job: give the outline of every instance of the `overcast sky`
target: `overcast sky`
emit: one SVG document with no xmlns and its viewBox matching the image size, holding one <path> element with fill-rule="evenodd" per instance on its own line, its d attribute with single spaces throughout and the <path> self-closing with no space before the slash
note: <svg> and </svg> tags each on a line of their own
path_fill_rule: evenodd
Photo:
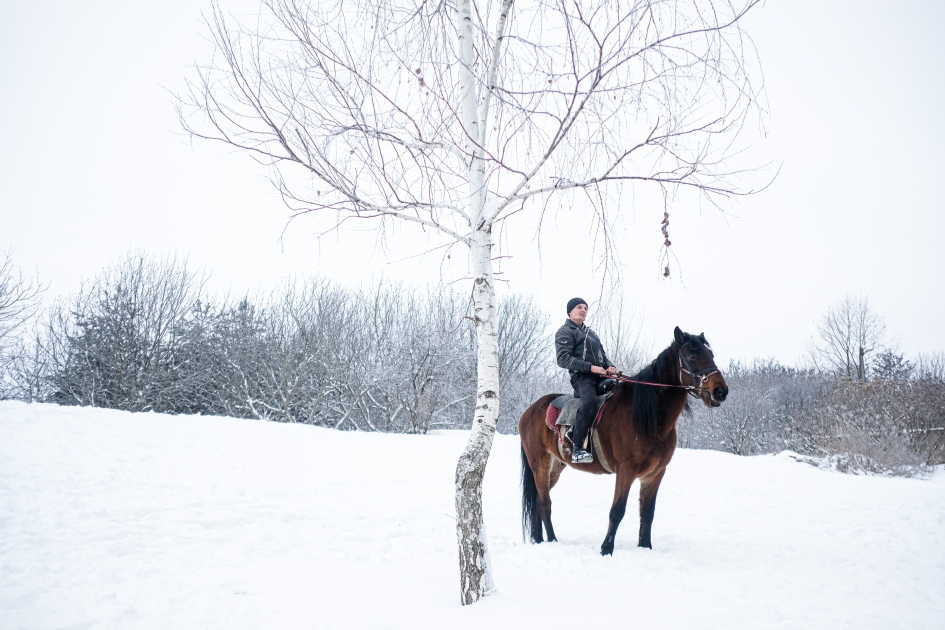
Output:
<svg viewBox="0 0 945 630">
<path fill-rule="evenodd" d="M 680 207 L 672 214 L 673 278 L 666 282 L 658 274 L 660 208 L 634 207 L 619 235 L 625 299 L 640 315 L 654 348 L 669 344 L 673 325 L 708 336 L 721 360 L 772 356 L 791 364 L 802 357 L 821 312 L 845 293 L 867 296 L 884 317 L 901 350 L 910 353 L 945 350 L 945 203 L 942 192 L 945 168 L 945 2 L 771 0 L 754 12 L 745 24 L 760 53 L 770 111 L 766 136 L 751 149 L 759 163 L 773 161 L 782 171 L 769 190 L 739 202 L 727 218 L 708 208 Z M 273 285 L 286 274 L 319 274 L 352 285 L 383 277 L 418 284 L 461 279 L 465 252 L 456 251 L 445 267 L 439 254 L 401 260 L 437 242 L 411 228 L 388 234 L 389 249 L 381 251 L 373 234 L 354 229 L 317 240 L 315 222 L 297 221 L 284 234 L 287 212 L 266 179 L 267 172 L 249 158 L 206 143 L 192 143 L 180 133 L 170 94 L 181 90 L 189 63 L 209 58 L 199 19 L 206 1 L 3 1 L 0 43 L 0 249 L 11 249 L 16 264 L 50 283 L 48 297 L 71 291 L 129 249 L 188 254 L 192 263 L 213 272 L 212 288 L 237 293 Z M 503 235 L 502 276 L 508 290 L 533 294 L 556 319 L 564 319 L 565 302 L 576 295 L 594 302 L 601 289 L 588 252 L 570 247 L 573 226 L 544 225 L 540 256 L 528 216 Z"/>
</svg>

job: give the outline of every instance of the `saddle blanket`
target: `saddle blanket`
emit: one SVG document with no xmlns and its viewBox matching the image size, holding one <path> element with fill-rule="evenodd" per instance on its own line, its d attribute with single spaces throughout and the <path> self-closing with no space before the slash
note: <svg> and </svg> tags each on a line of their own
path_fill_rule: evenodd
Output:
<svg viewBox="0 0 945 630">
<path fill-rule="evenodd" d="M 568 395 L 561 395 L 551 401 L 546 412 L 546 423 L 551 430 L 555 432 L 558 439 L 558 451 L 562 461 L 570 461 L 571 449 L 570 442 L 565 439 L 561 427 L 569 427 L 574 425 L 577 411 L 580 406 L 581 399 Z M 609 393 L 597 396 L 597 406 L 595 414 L 595 419 L 589 430 L 590 451 L 608 473 L 614 473 L 602 452 L 600 440 L 596 426 L 599 421 L 605 403 L 613 394 Z"/>
</svg>

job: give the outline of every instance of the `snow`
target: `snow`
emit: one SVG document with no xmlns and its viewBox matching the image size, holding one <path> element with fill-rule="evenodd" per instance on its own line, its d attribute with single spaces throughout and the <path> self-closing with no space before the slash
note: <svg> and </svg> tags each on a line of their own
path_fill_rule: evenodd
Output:
<svg viewBox="0 0 945 630">
<path fill-rule="evenodd" d="M 614 480 L 566 470 L 553 494 L 557 544 L 529 545 L 522 543 L 519 518 L 519 449 L 517 436 L 497 436 L 485 481 L 484 501 L 497 593 L 470 607 L 459 606 L 452 472 L 467 435 L 459 431 L 416 436 L 339 432 L 305 426 L 211 417 L 176 416 L 0 402 L 0 628 L 535 628 L 561 624 L 605 627 L 654 624 L 669 628 L 942 628 L 945 622 L 945 471 L 924 480 L 846 475 L 797 462 L 788 454 L 745 458 L 715 452 L 679 450 L 670 466 L 658 497 L 652 551 L 635 548 L 637 515 L 630 510 L 619 532 L 614 557 L 599 557 Z"/>
</svg>

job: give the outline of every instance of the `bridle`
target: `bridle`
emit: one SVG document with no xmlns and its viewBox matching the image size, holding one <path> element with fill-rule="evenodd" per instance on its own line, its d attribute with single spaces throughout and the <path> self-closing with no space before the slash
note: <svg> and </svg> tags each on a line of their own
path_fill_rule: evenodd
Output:
<svg viewBox="0 0 945 630">
<path fill-rule="evenodd" d="M 685 358 L 681 346 L 677 351 L 678 377 L 680 385 L 639 381 L 625 377 L 620 374 L 608 377 L 618 381 L 650 386 L 662 387 L 679 388 L 687 390 L 688 394 L 696 398 L 701 398 L 703 392 L 707 391 L 706 385 L 710 377 L 715 374 L 721 374 L 721 371 L 714 364 L 710 367 L 699 371 L 694 371 L 689 361 Z M 691 385 L 683 385 L 683 374 L 688 374 L 692 383 Z"/>
<path fill-rule="evenodd" d="M 722 373 L 714 364 L 710 367 L 699 371 L 694 371 L 680 348 L 677 352 L 679 372 L 679 381 L 683 384 L 683 374 L 685 373 L 689 375 L 693 385 L 686 386 L 689 394 L 699 398 L 706 389 L 705 386 L 712 375 Z"/>
</svg>

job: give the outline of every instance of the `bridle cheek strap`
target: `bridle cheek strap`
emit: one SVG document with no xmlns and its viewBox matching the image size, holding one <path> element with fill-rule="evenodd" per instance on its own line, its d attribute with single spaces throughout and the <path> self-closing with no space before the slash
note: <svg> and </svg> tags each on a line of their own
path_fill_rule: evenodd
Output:
<svg viewBox="0 0 945 630">
<path fill-rule="evenodd" d="M 706 391 L 705 386 L 712 375 L 722 373 L 715 365 L 700 371 L 694 371 L 680 348 L 677 354 L 679 361 L 679 381 L 683 384 L 683 374 L 689 374 L 692 383 L 689 389 L 689 393 L 695 397 L 701 397 L 702 392 Z"/>
</svg>

